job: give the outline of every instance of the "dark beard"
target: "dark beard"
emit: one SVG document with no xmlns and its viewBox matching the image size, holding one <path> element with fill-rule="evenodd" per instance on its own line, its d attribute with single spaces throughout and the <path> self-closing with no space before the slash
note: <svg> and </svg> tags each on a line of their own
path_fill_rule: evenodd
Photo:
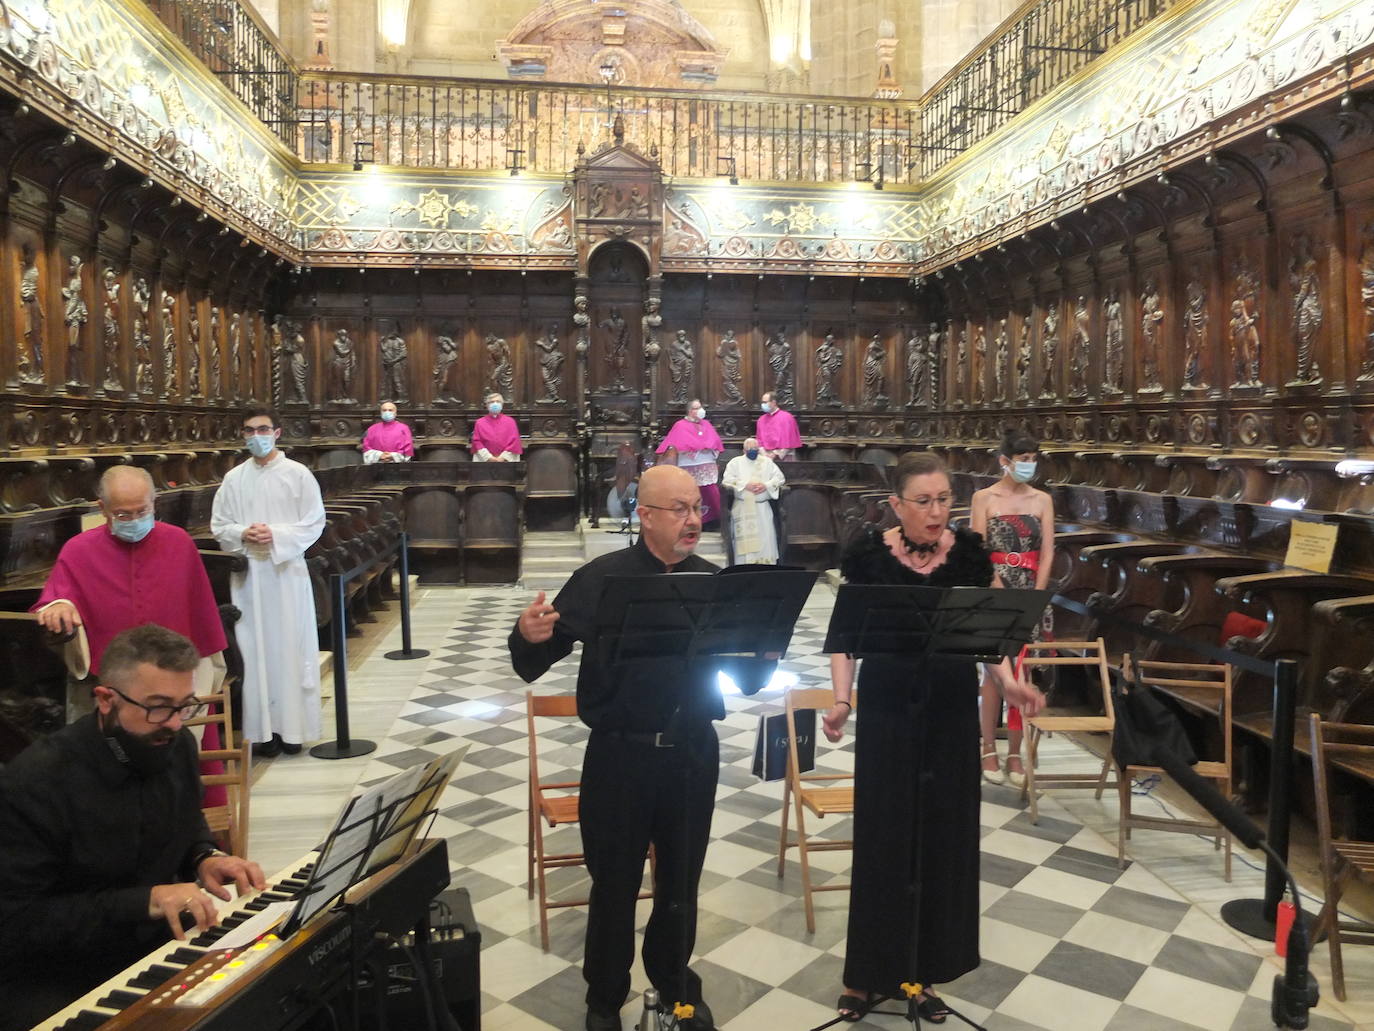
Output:
<svg viewBox="0 0 1374 1031">
<path fill-rule="evenodd" d="M 118 761 L 140 777 L 150 777 L 164 772 L 170 764 L 175 733 L 164 730 L 157 730 L 141 735 L 132 734 L 121 726 L 115 713 L 99 716 L 100 726 L 109 747 Z"/>
</svg>

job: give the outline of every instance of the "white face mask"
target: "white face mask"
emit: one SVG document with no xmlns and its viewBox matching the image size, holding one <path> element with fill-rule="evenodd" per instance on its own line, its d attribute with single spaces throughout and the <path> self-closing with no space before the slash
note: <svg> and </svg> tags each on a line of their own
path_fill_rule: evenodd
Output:
<svg viewBox="0 0 1374 1031">
<path fill-rule="evenodd" d="M 700 420 L 705 420 L 707 415 L 707 411 L 704 407 L 694 410 L 693 417 Z"/>
<path fill-rule="evenodd" d="M 385 422 L 392 422 L 396 417 L 396 413 L 388 410 L 380 413 L 381 420 Z"/>
<path fill-rule="evenodd" d="M 1035 460 L 1029 461 L 1013 461 L 1008 470 L 1013 480 L 1019 483 L 1029 483 L 1036 476 L 1037 464 Z"/>
</svg>

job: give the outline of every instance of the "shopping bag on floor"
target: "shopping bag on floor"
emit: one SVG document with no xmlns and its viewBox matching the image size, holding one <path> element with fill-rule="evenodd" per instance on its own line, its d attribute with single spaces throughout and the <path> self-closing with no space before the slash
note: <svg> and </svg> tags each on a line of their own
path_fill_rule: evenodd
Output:
<svg viewBox="0 0 1374 1031">
<path fill-rule="evenodd" d="M 773 781 L 785 778 L 789 744 L 786 713 L 769 716 L 760 716 L 753 759 L 753 774 L 766 781 Z M 800 709 L 793 714 L 796 728 L 799 772 L 809 772 L 815 768 L 815 735 L 816 713 L 815 709 Z"/>
</svg>

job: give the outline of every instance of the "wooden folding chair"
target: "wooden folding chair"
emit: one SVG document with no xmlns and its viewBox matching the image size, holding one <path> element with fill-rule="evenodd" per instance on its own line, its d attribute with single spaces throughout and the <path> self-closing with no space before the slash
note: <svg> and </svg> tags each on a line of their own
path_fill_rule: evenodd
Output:
<svg viewBox="0 0 1374 1031">
<path fill-rule="evenodd" d="M 1191 768 L 1198 776 L 1211 780 L 1224 798 L 1230 798 L 1232 785 L 1232 672 L 1229 664 L 1185 663 L 1134 659 L 1130 652 L 1122 656 L 1122 669 L 1127 677 L 1141 689 L 1157 688 L 1191 709 L 1215 716 L 1220 722 L 1222 759 L 1218 760 L 1200 760 Z M 1125 847 L 1133 828 L 1194 834 L 1203 833 L 1213 836 L 1218 849 L 1224 848 L 1224 878 L 1231 881 L 1232 854 L 1232 835 L 1215 819 L 1172 818 L 1160 815 L 1140 815 L 1132 810 L 1132 781 L 1136 774 L 1164 776 L 1164 771 L 1157 766 L 1129 764 L 1118 776 L 1120 811 L 1118 839 L 1118 861 L 1121 868 L 1125 866 Z M 1134 671 L 1138 667 L 1138 681 Z"/>
<path fill-rule="evenodd" d="M 1374 770 L 1374 725 L 1323 722 L 1316 712 L 1309 715 L 1320 854 L 1325 902 L 1313 927 L 1314 939 L 1325 933 L 1329 942 L 1333 989 L 1338 1000 L 1346 1000 L 1346 994 L 1341 947 L 1343 943 L 1374 944 L 1374 923 L 1342 919 L 1338 907 L 1346 888 L 1354 878 L 1374 884 L 1374 841 L 1338 840 L 1333 837 L 1328 781 L 1328 763 L 1333 762 L 1357 767 L 1363 771 Z"/>
<path fill-rule="evenodd" d="M 226 786 L 227 804 L 202 808 L 208 825 L 231 855 L 243 857 L 248 856 L 251 744 L 242 739 L 236 748 L 233 744 L 233 724 L 230 677 L 220 676 L 215 692 L 201 698 L 210 705 L 205 715 L 182 722 L 187 727 L 215 726 L 218 730 L 220 747 L 200 750 L 200 760 L 205 761 L 221 761 L 225 766 L 222 774 L 202 774 L 202 785 L 207 788 L 218 785 Z"/>
<path fill-rule="evenodd" d="M 785 692 L 784 700 L 788 738 L 788 747 L 778 852 L 778 877 L 783 877 L 787 848 L 798 847 L 801 865 L 807 932 L 815 932 L 813 893 L 821 891 L 848 891 L 849 883 L 812 886 L 809 858 L 809 852 L 852 850 L 853 840 L 809 840 L 805 826 L 805 812 L 809 809 L 819 820 L 829 815 L 852 814 L 854 810 L 853 774 L 802 774 L 799 769 L 795 712 L 801 709 L 817 709 L 817 737 L 820 733 L 820 714 L 834 706 L 834 694 L 831 688 L 790 688 Z M 795 804 L 796 814 L 796 838 L 788 841 L 789 803 Z M 812 785 L 831 784 L 848 781 L 848 786 L 819 787 Z M 851 698 L 851 704 L 856 703 L 856 692 Z"/>
<path fill-rule="evenodd" d="M 1037 716 L 1024 718 L 1027 749 L 1025 782 L 1021 796 L 1029 801 L 1032 823 L 1038 822 L 1037 788 L 1094 788 L 1099 800 L 1105 788 L 1114 785 L 1108 782 L 1108 773 L 1113 764 L 1109 747 L 1099 774 L 1065 773 L 1042 773 L 1037 769 L 1039 744 L 1045 733 L 1072 732 L 1105 733 L 1110 738 L 1115 724 L 1106 651 L 1102 638 L 1089 641 L 1034 642 L 1026 646 L 1023 666 L 1028 670 L 1047 667 L 1078 667 L 1083 669 L 1090 680 L 1095 676 L 1100 686 L 1101 709 L 1094 705 L 1083 708 L 1047 707 Z"/>
<path fill-rule="evenodd" d="M 587 905 L 588 898 L 549 901 L 546 872 L 551 869 L 585 865 L 585 853 L 579 852 L 549 854 L 544 850 L 544 822 L 551 828 L 579 823 L 580 781 L 541 781 L 538 765 L 538 736 L 535 717 L 576 718 L 578 714 L 576 695 L 538 695 L 526 690 L 529 767 L 529 799 L 527 853 L 527 894 L 534 899 L 536 886 L 538 891 L 541 944 L 544 951 L 549 950 L 548 913 L 550 909 Z M 652 898 L 652 893 L 646 892 L 639 895 L 641 899 Z M 653 857 L 651 849 L 650 862 L 653 870 Z"/>
</svg>

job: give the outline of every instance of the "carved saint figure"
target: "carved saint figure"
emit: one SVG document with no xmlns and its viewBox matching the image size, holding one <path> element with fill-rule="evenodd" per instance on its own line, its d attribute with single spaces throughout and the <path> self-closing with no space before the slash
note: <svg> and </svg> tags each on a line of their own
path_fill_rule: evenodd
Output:
<svg viewBox="0 0 1374 1031">
<path fill-rule="evenodd" d="M 996 348 L 994 369 L 995 399 L 999 401 L 1007 401 L 1007 385 L 1010 373 L 1011 353 L 1010 339 L 1008 331 L 1008 319 L 1004 317 L 1000 320 L 996 343 Z"/>
<path fill-rule="evenodd" d="M 1232 344 L 1231 350 L 1234 379 L 1233 386 L 1261 386 L 1260 374 L 1261 360 L 1261 339 L 1257 329 L 1260 317 L 1258 303 L 1258 278 L 1245 266 L 1238 266 L 1235 273 L 1236 296 L 1232 301 L 1229 327 Z"/>
<path fill-rule="evenodd" d="M 695 360 L 695 349 L 685 330 L 679 329 L 669 347 L 668 360 L 670 377 L 672 385 L 671 398 L 673 402 L 685 403 L 690 387 Z"/>
<path fill-rule="evenodd" d="M 512 399 L 513 373 L 510 348 L 505 339 L 489 333 L 485 339 L 488 358 L 488 393 L 500 393 L 506 401 Z"/>
<path fill-rule="evenodd" d="M 1374 379 L 1374 222 L 1365 227 L 1361 263 L 1359 267 L 1361 296 L 1366 333 L 1364 354 L 1357 380 L 1366 382 Z"/>
<path fill-rule="evenodd" d="M 659 298 L 651 297 L 645 301 L 645 313 L 641 320 L 642 332 L 641 336 L 643 353 L 646 366 L 653 367 L 656 363 L 661 352 L 656 333 L 662 322 Z"/>
<path fill-rule="evenodd" d="M 456 342 L 450 335 L 441 335 L 436 338 L 435 362 L 432 373 L 435 402 L 451 402 L 457 400 L 452 387 L 452 370 L 458 359 L 458 347 Z"/>
<path fill-rule="evenodd" d="M 82 386 L 85 382 L 81 377 L 83 358 L 81 347 L 81 331 L 89 319 L 89 311 L 83 295 L 82 282 L 83 263 L 78 255 L 72 255 L 69 260 L 67 284 L 61 289 L 64 302 L 64 323 L 67 328 L 68 353 L 67 358 L 67 384 L 71 386 Z"/>
<path fill-rule="evenodd" d="M 164 290 L 161 301 L 163 382 L 163 393 L 165 397 L 172 398 L 179 397 L 177 341 L 174 317 L 176 297 Z"/>
<path fill-rule="evenodd" d="M 929 365 L 925 339 L 917 332 L 906 342 L 906 375 L 909 399 L 906 407 L 916 407 L 924 404 Z M 930 330 L 932 334 L 938 336 L 938 325 L 931 323 Z"/>
<path fill-rule="evenodd" d="M 766 342 L 767 360 L 774 379 L 773 393 L 775 401 L 781 406 L 788 407 L 792 405 L 794 400 L 793 377 L 793 349 L 786 335 L 785 327 L 779 327 L 777 334 Z"/>
<path fill-rule="evenodd" d="M 121 291 L 121 284 L 114 268 L 107 265 L 103 274 L 104 296 L 103 315 L 103 342 L 105 373 L 103 388 L 107 391 L 122 391 L 123 387 L 120 375 L 120 367 L 119 296 Z"/>
<path fill-rule="evenodd" d="M 986 373 L 988 342 L 986 325 L 979 325 L 974 339 L 972 373 L 973 379 L 973 399 L 976 404 L 982 405 L 986 398 Z"/>
<path fill-rule="evenodd" d="M 393 326 L 391 332 L 380 340 L 380 354 L 383 376 L 383 399 L 395 402 L 407 400 L 408 391 L 407 380 L 408 349 L 398 321 Z"/>
<path fill-rule="evenodd" d="M 1031 335 L 1031 318 L 1029 312 L 1020 318 L 1020 330 L 1017 347 L 1016 368 L 1017 385 L 1016 396 L 1018 400 L 1029 400 L 1031 388 L 1031 366 L 1032 358 Z"/>
<path fill-rule="evenodd" d="M 561 369 L 565 359 L 560 346 L 556 325 L 550 325 L 546 335 L 536 341 L 536 346 L 545 395 L 538 403 L 545 404 L 561 403 L 560 391 L 561 383 Z"/>
<path fill-rule="evenodd" d="M 1206 305 L 1206 289 L 1196 269 L 1185 288 L 1186 296 L 1186 305 L 1183 317 L 1184 329 L 1184 365 L 1183 386 L 1191 388 L 1203 388 L 1207 385 L 1202 380 L 1202 355 L 1205 344 L 1209 318 Z"/>
<path fill-rule="evenodd" d="M 833 334 L 827 334 L 822 343 L 817 348 L 815 355 L 817 375 L 816 402 L 817 406 L 840 407 L 842 403 L 835 393 L 834 378 L 843 365 L 844 356 L 842 348 L 837 344 Z"/>
<path fill-rule="evenodd" d="M 1311 252 L 1311 243 L 1303 236 L 1295 240 L 1295 252 L 1289 267 L 1289 276 L 1293 294 L 1292 319 L 1294 347 L 1297 359 L 1294 383 L 1321 383 L 1322 377 L 1316 358 L 1316 340 L 1324 319 L 1324 315 L 1317 261 Z"/>
<path fill-rule="evenodd" d="M 329 362 L 329 402 L 350 404 L 356 401 L 353 395 L 353 379 L 357 361 L 354 343 L 346 329 L 342 328 L 336 331 L 336 336 L 332 344 Z"/>
<path fill-rule="evenodd" d="M 955 402 L 961 405 L 967 402 L 967 392 L 969 377 L 968 361 L 969 353 L 967 327 L 961 327 L 958 335 L 956 349 L 955 390 Z"/>
<path fill-rule="evenodd" d="M 1074 328 L 1070 346 L 1070 396 L 1077 398 L 1085 397 L 1088 393 L 1087 373 L 1091 344 L 1089 326 L 1090 317 L 1086 298 L 1080 294 L 1075 307 L 1074 316 Z"/>
<path fill-rule="evenodd" d="M 588 310 L 588 300 L 585 296 L 577 295 L 574 300 L 573 322 L 576 327 L 577 337 L 575 352 L 580 360 L 586 356 L 590 343 L 589 335 L 590 317 Z"/>
<path fill-rule="evenodd" d="M 305 339 L 299 325 L 294 323 L 286 323 L 285 327 L 283 346 L 284 352 L 287 356 L 287 367 L 289 390 L 289 400 L 298 403 L 308 403 L 307 389 L 308 363 L 305 353 Z M 346 331 L 339 332 L 346 336 Z M 349 384 L 351 388 L 351 371 Z"/>
<path fill-rule="evenodd" d="M 885 395 L 886 377 L 886 352 L 879 334 L 875 333 L 870 339 L 863 362 L 863 403 L 868 406 L 880 408 L 888 406 L 889 398 Z"/>
<path fill-rule="evenodd" d="M 187 376 L 191 398 L 198 398 L 202 396 L 200 371 L 201 367 L 201 328 L 198 307 L 193 301 L 189 313 L 187 361 Z"/>
<path fill-rule="evenodd" d="M 1123 307 L 1119 290 L 1113 289 L 1106 299 L 1103 310 L 1104 318 L 1104 389 L 1109 394 L 1119 394 L 1123 392 L 1124 355 L 1124 324 Z"/>
<path fill-rule="evenodd" d="M 615 393 L 623 393 L 629 391 L 624 378 L 627 364 L 628 324 L 622 316 L 619 308 L 612 308 L 609 317 L 598 324 L 598 328 L 609 331 L 605 354 L 605 361 L 613 376 L 613 381 L 608 389 Z"/>
<path fill-rule="evenodd" d="M 1058 303 L 1056 299 L 1048 304 L 1042 327 L 1042 354 L 1043 358 L 1041 399 L 1051 399 L 1057 396 L 1054 383 L 1057 360 L 1059 324 Z"/>
<path fill-rule="evenodd" d="M 235 312 L 231 315 L 229 328 L 230 350 L 230 396 L 236 400 L 240 397 L 240 386 L 242 371 L 242 322 L 241 313 Z"/>
<path fill-rule="evenodd" d="M 1165 315 L 1156 279 L 1152 276 L 1146 279 L 1140 299 L 1141 311 L 1141 344 L 1140 353 L 1142 377 L 1142 390 L 1153 391 L 1162 389 L 1159 372 L 1159 334 Z"/>
<path fill-rule="evenodd" d="M 133 293 L 135 312 L 133 332 L 134 353 L 134 389 L 141 394 L 149 394 L 153 392 L 153 361 L 151 349 L 151 337 L 148 318 L 151 301 L 151 290 L 145 278 L 139 277 L 135 282 Z"/>
<path fill-rule="evenodd" d="M 744 400 L 740 389 L 741 351 L 733 329 L 727 329 L 724 334 L 717 348 L 717 356 L 720 361 L 725 402 L 733 404 L 742 404 Z"/>
<path fill-rule="evenodd" d="M 247 368 L 248 374 L 247 395 L 250 400 L 256 400 L 256 389 L 258 384 L 257 365 L 259 358 L 256 343 L 256 334 L 257 324 L 255 319 L 248 318 L 245 337 L 245 347 L 247 358 Z M 300 333 L 300 327 L 296 326 L 296 331 Z"/>
<path fill-rule="evenodd" d="M 280 407 L 285 401 L 285 383 L 290 374 L 287 367 L 288 355 L 284 338 L 285 327 L 283 317 L 277 313 L 268 329 L 269 337 L 269 353 L 271 372 L 271 386 L 270 395 L 274 404 Z"/>
<path fill-rule="evenodd" d="M 216 306 L 212 306 L 211 311 L 209 335 L 209 383 L 208 396 L 213 399 L 219 399 L 222 395 L 222 364 L 220 344 L 220 309 Z"/>
<path fill-rule="evenodd" d="M 22 247 L 20 289 L 20 300 L 25 313 L 24 326 L 24 341 L 18 349 L 18 368 L 21 380 L 26 383 L 44 383 L 43 315 L 39 294 L 40 277 L 34 248 L 26 242 Z"/>
</svg>

